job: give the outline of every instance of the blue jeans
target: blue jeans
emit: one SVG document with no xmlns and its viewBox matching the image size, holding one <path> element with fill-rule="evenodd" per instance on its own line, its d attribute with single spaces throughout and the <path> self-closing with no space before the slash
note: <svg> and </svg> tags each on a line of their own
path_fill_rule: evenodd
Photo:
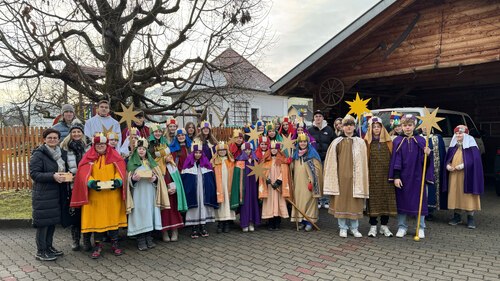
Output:
<svg viewBox="0 0 500 281">
<path fill-rule="evenodd" d="M 397 215 L 398 223 L 398 227 L 407 230 L 408 228 L 408 224 L 407 226 L 406 221 L 407 215 L 405 214 L 399 214 Z M 420 229 L 425 229 L 426 225 L 425 224 L 425 216 L 421 216 L 420 219 Z"/>
<path fill-rule="evenodd" d="M 338 221 L 339 228 L 342 230 L 342 229 L 346 230 L 349 229 L 347 223 L 349 221 L 351 226 L 351 230 L 353 230 L 358 229 L 359 225 L 359 221 L 357 219 L 355 220 L 351 219 L 339 218 Z"/>
</svg>

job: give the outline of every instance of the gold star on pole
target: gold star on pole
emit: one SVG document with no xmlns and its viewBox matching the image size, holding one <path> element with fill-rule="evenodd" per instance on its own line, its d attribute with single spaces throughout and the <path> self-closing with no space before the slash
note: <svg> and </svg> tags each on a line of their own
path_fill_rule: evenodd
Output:
<svg viewBox="0 0 500 281">
<path fill-rule="evenodd" d="M 113 132 L 113 127 L 112 125 L 109 129 L 107 128 L 103 125 L 102 126 L 102 132 L 104 136 L 105 136 L 109 135 L 107 134 Z"/>
<path fill-rule="evenodd" d="M 248 142 L 252 142 L 250 141 L 255 140 L 255 144 L 257 142 L 259 137 L 262 133 L 263 132 L 258 132 L 256 128 L 249 127 L 250 132 L 249 133 L 245 133 L 245 135 L 249 136 Z"/>
<path fill-rule="evenodd" d="M 290 136 L 283 136 L 282 145 L 283 146 L 282 149 L 284 151 L 289 151 L 294 148 L 296 140 L 292 140 L 292 137 Z"/>
<path fill-rule="evenodd" d="M 417 129 L 421 129 L 425 128 L 426 130 L 426 135 L 430 134 L 432 128 L 436 128 L 437 130 L 442 131 L 440 127 L 440 126 L 436 123 L 446 118 L 438 117 L 436 117 L 439 108 L 436 108 L 431 114 L 429 111 L 425 106 L 424 109 L 424 115 L 422 116 L 418 116 L 416 117 L 422 121 L 422 122 L 418 127 Z"/>
<path fill-rule="evenodd" d="M 355 100 L 351 101 L 346 101 L 347 105 L 348 103 L 350 107 L 350 111 L 346 114 L 350 114 L 352 113 L 359 117 L 364 113 L 370 112 L 371 111 L 367 108 L 367 104 L 371 99 L 371 98 L 364 100 L 365 99 L 360 99 L 359 94 L 360 93 L 356 93 L 356 96 Z"/>
<path fill-rule="evenodd" d="M 114 113 L 120 116 L 121 116 L 121 120 L 119 122 L 121 123 L 126 122 L 128 128 L 130 129 L 132 121 L 137 122 L 139 121 L 137 117 L 135 116 L 140 112 L 138 111 L 134 111 L 134 106 L 132 103 L 128 108 L 123 104 L 121 104 L 121 105 L 123 112 L 116 112 Z"/>
<path fill-rule="evenodd" d="M 249 176 L 256 175 L 254 176 L 258 179 L 261 178 L 265 178 L 265 171 L 270 169 L 264 167 L 264 162 L 256 164 L 253 166 L 248 166 L 251 171 L 247 176 Z"/>
</svg>

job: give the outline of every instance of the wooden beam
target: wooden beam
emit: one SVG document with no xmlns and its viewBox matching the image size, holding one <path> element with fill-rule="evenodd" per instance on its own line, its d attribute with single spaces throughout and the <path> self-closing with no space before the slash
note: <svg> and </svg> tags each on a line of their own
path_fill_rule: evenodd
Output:
<svg viewBox="0 0 500 281">
<path fill-rule="evenodd" d="M 382 107 L 392 107 L 397 101 L 410 92 L 414 88 L 412 87 L 408 87 L 408 86 L 406 87 L 392 98 L 382 104 L 385 105 Z"/>
</svg>

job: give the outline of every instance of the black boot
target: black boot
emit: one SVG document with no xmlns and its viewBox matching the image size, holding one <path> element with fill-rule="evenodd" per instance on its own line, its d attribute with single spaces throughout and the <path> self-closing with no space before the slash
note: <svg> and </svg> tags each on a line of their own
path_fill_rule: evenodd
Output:
<svg viewBox="0 0 500 281">
<path fill-rule="evenodd" d="M 223 232 L 225 233 L 229 233 L 230 231 L 230 225 L 229 221 L 225 221 L 223 224 Z"/>
<path fill-rule="evenodd" d="M 274 218 L 269 218 L 268 221 L 268 230 L 270 231 L 274 231 L 276 229 L 275 222 L 275 218 L 273 217 Z"/>
<path fill-rule="evenodd" d="M 81 236 L 79 228 L 73 225 L 71 228 L 72 242 L 71 247 L 73 251 L 79 251 L 80 249 L 80 236 Z"/>
<path fill-rule="evenodd" d="M 91 239 L 92 233 L 83 233 L 83 250 L 86 252 L 90 252 L 92 250 L 92 246 Z"/>
<path fill-rule="evenodd" d="M 137 240 L 137 246 L 140 251 L 143 251 L 148 249 L 146 239 L 145 234 L 139 234 Z"/>
<path fill-rule="evenodd" d="M 155 247 L 156 245 L 153 241 L 152 232 L 148 232 L 146 235 L 146 243 L 148 248 L 150 249 Z"/>
<path fill-rule="evenodd" d="M 281 217 L 275 217 L 275 230 L 280 230 L 281 221 Z"/>
<path fill-rule="evenodd" d="M 219 221 L 217 225 L 217 231 L 215 231 L 219 234 L 223 232 L 223 228 L 225 227 L 225 222 L 221 221 Z"/>
</svg>

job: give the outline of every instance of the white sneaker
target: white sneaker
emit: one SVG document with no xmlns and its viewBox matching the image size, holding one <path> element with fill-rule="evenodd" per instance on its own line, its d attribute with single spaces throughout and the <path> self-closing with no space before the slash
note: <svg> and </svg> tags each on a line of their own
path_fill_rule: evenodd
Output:
<svg viewBox="0 0 500 281">
<path fill-rule="evenodd" d="M 312 225 L 308 223 L 305 227 L 305 231 L 308 232 L 312 231 Z"/>
<path fill-rule="evenodd" d="M 339 236 L 343 238 L 347 238 L 347 230 L 345 229 L 341 229 L 339 233 Z"/>
<path fill-rule="evenodd" d="M 379 233 L 384 235 L 386 237 L 392 237 L 393 235 L 393 234 L 386 225 L 382 225 L 380 228 Z"/>
<path fill-rule="evenodd" d="M 322 207 L 321 203 L 318 203 L 318 209 L 321 209 Z"/>
<path fill-rule="evenodd" d="M 248 232 L 249 231 L 249 227 L 245 227 L 243 228 L 242 229 L 243 232 Z"/>
<path fill-rule="evenodd" d="M 255 230 L 255 229 L 253 224 L 250 224 L 248 228 L 249 231 L 252 232 Z"/>
<path fill-rule="evenodd" d="M 419 229 L 418 236 L 420 239 L 424 239 L 425 238 L 425 234 L 424 229 Z"/>
<path fill-rule="evenodd" d="M 329 203 L 325 203 L 324 206 L 325 209 L 329 209 Z"/>
<path fill-rule="evenodd" d="M 368 237 L 376 237 L 377 231 L 377 226 L 375 225 L 373 226 L 371 226 L 369 231 L 368 233 Z"/>
<path fill-rule="evenodd" d="M 403 228 L 399 228 L 396 234 L 396 237 L 401 238 L 402 238 L 406 235 L 407 231 L 407 230 Z"/>
<path fill-rule="evenodd" d="M 351 233 L 355 238 L 359 238 L 363 237 L 362 234 L 357 230 L 359 229 L 353 229 L 352 228 Z"/>
</svg>

